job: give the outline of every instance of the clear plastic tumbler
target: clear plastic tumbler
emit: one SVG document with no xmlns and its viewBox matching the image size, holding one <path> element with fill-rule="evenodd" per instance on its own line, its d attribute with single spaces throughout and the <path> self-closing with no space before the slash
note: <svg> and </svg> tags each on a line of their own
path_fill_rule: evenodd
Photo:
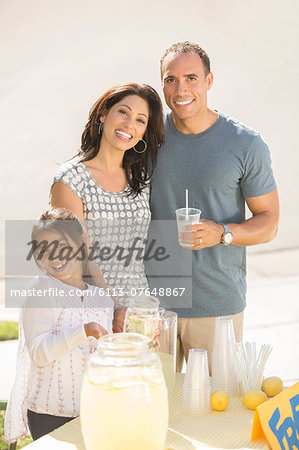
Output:
<svg viewBox="0 0 299 450">
<path fill-rule="evenodd" d="M 238 383 L 237 365 L 235 357 L 235 348 L 236 344 L 232 318 L 226 317 L 217 317 L 215 327 L 214 342 L 212 356 L 212 382 L 213 390 L 222 390 L 231 395 L 237 394 L 239 390 Z"/>
<path fill-rule="evenodd" d="M 201 349 L 190 349 L 189 352 L 188 360 L 183 388 L 183 409 L 185 412 L 194 413 L 208 412 L 211 408 L 210 401 L 210 384 L 207 354 L 207 350 Z"/>
<path fill-rule="evenodd" d="M 199 223 L 201 212 L 201 210 L 194 208 L 181 208 L 176 210 L 176 214 L 177 224 L 179 236 L 179 242 L 182 247 L 192 247 L 192 224 Z"/>
</svg>

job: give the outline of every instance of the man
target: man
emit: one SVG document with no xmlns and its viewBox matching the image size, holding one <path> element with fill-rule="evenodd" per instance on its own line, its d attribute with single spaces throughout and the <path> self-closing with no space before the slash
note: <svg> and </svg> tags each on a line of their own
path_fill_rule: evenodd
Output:
<svg viewBox="0 0 299 450">
<path fill-rule="evenodd" d="M 185 189 L 189 189 L 189 206 L 201 209 L 203 219 L 200 224 L 193 226 L 192 249 L 192 308 L 179 308 L 177 370 L 181 370 L 184 354 L 187 359 L 189 348 L 208 348 L 209 355 L 212 349 L 215 321 L 216 316 L 232 316 L 237 341 L 242 340 L 243 320 L 243 311 L 245 307 L 246 279 L 246 246 L 260 244 L 271 241 L 278 231 L 279 205 L 275 181 L 272 174 L 270 157 L 268 148 L 257 132 L 234 119 L 219 112 L 208 109 L 207 94 L 213 83 L 209 58 L 205 51 L 197 45 L 189 42 L 183 42 L 171 46 L 164 54 L 161 60 L 161 81 L 166 102 L 171 111 L 166 117 L 166 144 L 159 150 L 157 166 L 153 180 L 151 196 L 152 220 L 175 220 L 175 210 L 185 205 Z M 245 202 L 253 216 L 245 221 Z"/>
</svg>

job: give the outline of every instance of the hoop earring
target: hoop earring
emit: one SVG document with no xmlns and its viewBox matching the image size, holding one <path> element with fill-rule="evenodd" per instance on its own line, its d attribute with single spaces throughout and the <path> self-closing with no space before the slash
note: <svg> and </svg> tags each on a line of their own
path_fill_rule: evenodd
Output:
<svg viewBox="0 0 299 450">
<path fill-rule="evenodd" d="M 101 135 L 102 131 L 102 124 L 103 126 L 102 122 L 100 122 L 98 130 L 98 134 Z"/>
<path fill-rule="evenodd" d="M 139 154 L 141 154 L 145 152 L 147 148 L 147 143 L 142 139 L 138 142 L 142 141 L 144 144 L 144 149 L 141 151 L 136 150 L 136 148 L 134 146 L 132 147 L 135 152 Z"/>
</svg>

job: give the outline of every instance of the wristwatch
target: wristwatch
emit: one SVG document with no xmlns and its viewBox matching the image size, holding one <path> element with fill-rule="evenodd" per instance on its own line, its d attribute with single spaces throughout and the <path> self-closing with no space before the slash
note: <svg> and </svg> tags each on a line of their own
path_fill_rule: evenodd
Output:
<svg viewBox="0 0 299 450">
<path fill-rule="evenodd" d="M 225 245 L 223 246 L 228 246 L 232 243 L 233 239 L 233 235 L 226 224 L 221 224 L 224 228 L 224 233 L 222 235 L 220 244 Z"/>
</svg>

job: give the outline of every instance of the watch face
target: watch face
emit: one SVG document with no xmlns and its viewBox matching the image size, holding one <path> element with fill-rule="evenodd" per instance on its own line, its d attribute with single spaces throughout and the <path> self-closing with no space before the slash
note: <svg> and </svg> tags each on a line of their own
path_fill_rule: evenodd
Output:
<svg viewBox="0 0 299 450">
<path fill-rule="evenodd" d="M 224 239 L 225 244 L 229 245 L 229 243 L 230 245 L 233 239 L 233 237 L 232 233 L 228 232 L 226 234 L 225 232 Z"/>
</svg>

